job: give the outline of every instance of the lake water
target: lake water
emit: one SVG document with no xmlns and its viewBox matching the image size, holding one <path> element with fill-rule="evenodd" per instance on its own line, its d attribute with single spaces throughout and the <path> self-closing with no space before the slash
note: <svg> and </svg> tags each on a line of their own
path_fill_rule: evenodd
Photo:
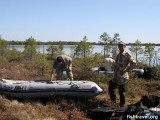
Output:
<svg viewBox="0 0 160 120">
<path fill-rule="evenodd" d="M 48 53 L 47 49 L 48 49 L 50 45 L 37 45 L 37 47 L 36 47 L 38 52 L 46 54 L 47 53 Z M 64 45 L 64 49 L 63 50 L 65 54 L 69 55 L 73 54 L 73 49 L 74 45 Z M 103 54 L 103 46 L 99 45 L 93 45 L 93 50 L 92 54 L 97 53 Z M 15 49 L 22 52 L 23 50 L 24 52 L 24 46 L 26 45 L 9 45 L 9 47 L 8 45 L 9 49 Z"/>
</svg>

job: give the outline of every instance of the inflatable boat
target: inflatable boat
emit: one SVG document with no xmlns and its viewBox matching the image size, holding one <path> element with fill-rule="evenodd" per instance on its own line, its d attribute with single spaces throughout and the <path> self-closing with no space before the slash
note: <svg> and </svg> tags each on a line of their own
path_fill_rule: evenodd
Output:
<svg viewBox="0 0 160 120">
<path fill-rule="evenodd" d="M 9 97 L 18 98 L 41 98 L 57 96 L 63 96 L 76 97 L 91 98 L 98 95 L 102 92 L 102 90 L 96 83 L 89 81 L 63 81 L 57 80 L 58 81 L 41 80 L 33 80 L 29 81 L 25 80 L 14 80 L 0 79 L 0 93 L 1 93 Z"/>
</svg>

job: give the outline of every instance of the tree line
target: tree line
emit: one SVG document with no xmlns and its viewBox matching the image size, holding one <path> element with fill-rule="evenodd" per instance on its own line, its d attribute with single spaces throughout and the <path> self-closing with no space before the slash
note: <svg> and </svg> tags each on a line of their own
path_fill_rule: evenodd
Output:
<svg viewBox="0 0 160 120">
<path fill-rule="evenodd" d="M 30 56 L 28 56 L 28 58 L 32 58 L 33 54 L 36 53 L 36 45 L 49 45 L 49 47 L 47 50 L 50 55 L 50 59 L 52 59 L 55 53 L 56 54 L 62 54 L 64 53 L 63 48 L 64 50 L 64 45 L 74 45 L 73 50 L 73 57 L 82 57 L 86 60 L 86 56 L 91 55 L 93 49 L 92 45 L 102 45 L 103 47 L 103 56 L 106 57 L 113 56 L 111 57 L 115 58 L 118 52 L 117 44 L 120 40 L 121 42 L 120 35 L 117 33 L 115 33 L 113 37 L 110 37 L 108 33 L 104 32 L 99 38 L 100 38 L 100 40 L 96 42 L 88 42 L 88 40 L 87 36 L 84 36 L 79 42 L 57 41 L 52 41 L 46 42 L 38 41 L 34 38 L 32 36 L 28 38 L 24 41 L 13 41 L 15 40 L 9 41 L 5 40 L 0 37 L 1 52 L 0 53 L 2 56 L 3 52 L 3 48 L 8 45 L 25 45 L 25 47 L 24 51 L 30 52 Z M 159 46 L 160 44 L 150 43 L 143 43 L 139 40 L 138 39 L 134 41 L 136 42 L 130 43 L 126 43 L 127 46 L 131 46 L 130 47 L 129 49 L 134 56 L 137 62 L 145 62 L 146 64 L 146 60 L 148 61 L 148 65 L 150 66 L 152 61 L 152 58 L 155 56 L 158 60 L 159 58 L 158 54 L 159 50 L 159 48 L 157 52 L 155 49 L 155 46 Z M 140 58 L 138 57 L 142 55 L 146 57 Z M 144 49 L 143 47 L 144 45 Z M 58 46 L 55 46 L 56 45 Z M 138 61 L 139 60 L 141 61 Z"/>
<path fill-rule="evenodd" d="M 64 42 L 60 41 L 59 41 L 57 45 L 53 44 L 49 44 L 49 46 L 47 50 L 48 54 L 43 54 L 37 51 L 36 47 L 40 44 L 36 40 L 36 39 L 31 36 L 31 37 L 27 38 L 23 43 L 19 43 L 19 45 L 24 45 L 24 50 L 20 52 L 15 49 L 10 49 L 6 46 L 10 45 L 7 41 L 1 38 L 0 41 L 0 68 L 2 68 L 7 64 L 11 62 L 19 64 L 23 64 L 29 71 L 36 70 L 38 75 L 47 76 L 49 76 L 49 72 L 46 72 L 50 70 L 53 62 L 57 55 L 65 53 L 64 48 Z M 94 79 L 93 74 L 91 71 L 92 68 L 96 66 L 103 66 L 104 64 L 104 58 L 107 57 L 111 56 L 115 59 L 117 52 L 118 54 L 117 43 L 121 40 L 118 33 L 115 33 L 113 37 L 111 37 L 105 32 L 100 36 L 100 40 L 98 45 L 102 45 L 103 47 L 103 54 L 99 53 L 96 53 L 92 54 L 93 49 L 93 44 L 89 42 L 87 36 L 84 36 L 79 42 L 75 42 L 72 48 L 71 48 L 73 53 L 72 54 L 74 69 L 75 79 Z M 155 50 L 155 44 L 153 43 L 149 43 L 144 46 L 143 45 L 140 40 L 135 40 L 135 42 L 131 44 L 130 43 L 129 49 L 133 55 L 136 59 L 138 64 L 138 66 L 147 66 L 151 67 L 152 59 L 155 55 L 158 59 L 159 58 L 158 53 L 159 52 Z M 140 59 L 140 55 L 144 55 L 143 59 Z"/>
</svg>

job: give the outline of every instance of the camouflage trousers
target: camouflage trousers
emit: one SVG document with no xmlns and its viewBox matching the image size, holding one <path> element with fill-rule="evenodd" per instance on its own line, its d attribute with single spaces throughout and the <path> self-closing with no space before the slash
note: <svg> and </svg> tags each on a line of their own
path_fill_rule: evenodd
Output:
<svg viewBox="0 0 160 120">
<path fill-rule="evenodd" d="M 109 81 L 109 85 L 108 89 L 111 101 L 112 101 L 116 102 L 116 98 L 115 89 L 118 88 L 119 89 L 120 101 L 120 105 L 122 108 L 125 104 L 125 98 L 126 86 L 125 88 L 126 84 L 120 85 L 119 85 L 115 83 L 111 80 Z"/>
</svg>

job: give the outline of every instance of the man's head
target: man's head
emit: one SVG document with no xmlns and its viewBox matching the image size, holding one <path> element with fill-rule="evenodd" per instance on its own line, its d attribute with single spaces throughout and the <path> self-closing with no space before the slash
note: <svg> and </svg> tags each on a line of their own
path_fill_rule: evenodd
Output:
<svg viewBox="0 0 160 120">
<path fill-rule="evenodd" d="M 58 64 L 61 64 L 63 60 L 64 59 L 60 56 L 58 56 L 57 59 Z"/>
<path fill-rule="evenodd" d="M 120 53 L 123 53 L 124 49 L 125 51 L 126 44 L 124 42 L 120 41 L 118 44 L 118 46 Z"/>
</svg>

